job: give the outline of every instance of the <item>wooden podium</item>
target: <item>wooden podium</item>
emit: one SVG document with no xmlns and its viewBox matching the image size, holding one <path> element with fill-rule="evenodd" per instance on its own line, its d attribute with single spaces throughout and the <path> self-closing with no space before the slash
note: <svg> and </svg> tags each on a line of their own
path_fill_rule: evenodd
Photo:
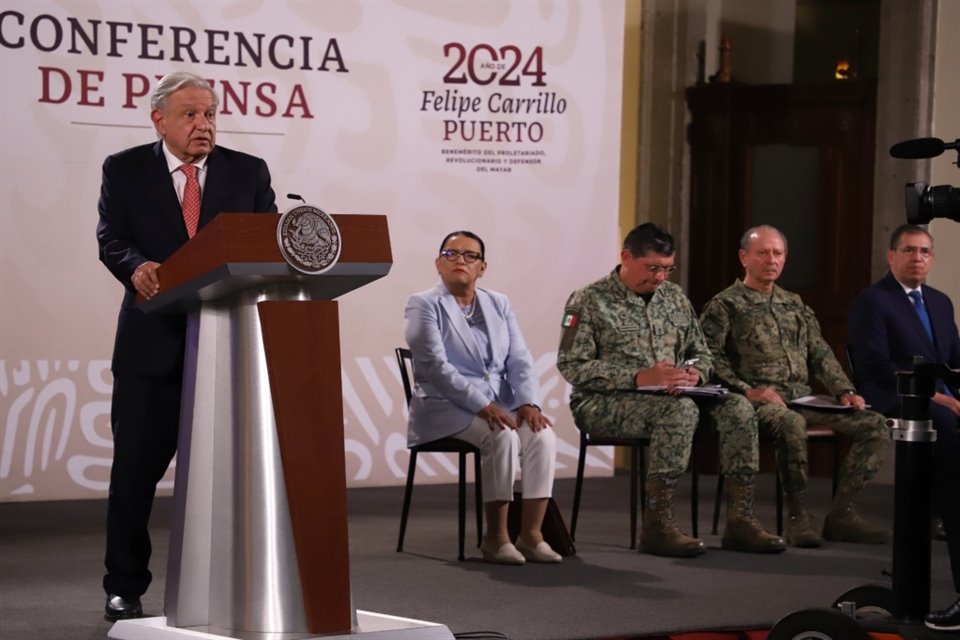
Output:
<svg viewBox="0 0 960 640">
<path fill-rule="evenodd" d="M 146 312 L 188 312 L 182 405 L 175 487 L 175 511 L 171 534 L 165 596 L 165 617 L 120 621 L 112 627 L 109 638 L 207 637 L 297 637 L 362 633 L 350 591 L 338 306 L 332 299 L 388 274 L 392 264 L 386 216 L 334 215 L 343 246 L 338 262 L 324 274 L 312 276 L 295 271 L 282 257 L 277 242 L 278 215 L 221 213 L 160 267 L 160 294 L 140 305 Z M 428 636 L 442 638 L 447 627 L 409 621 L 435 628 Z M 367 629 L 383 630 L 376 620 Z"/>
</svg>

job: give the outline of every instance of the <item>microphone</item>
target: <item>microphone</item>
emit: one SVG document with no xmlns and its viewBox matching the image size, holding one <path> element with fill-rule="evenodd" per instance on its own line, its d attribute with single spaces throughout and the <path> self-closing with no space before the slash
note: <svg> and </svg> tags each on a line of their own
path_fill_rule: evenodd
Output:
<svg viewBox="0 0 960 640">
<path fill-rule="evenodd" d="M 904 159 L 917 159 L 930 158 L 938 156 L 948 149 L 960 149 L 960 139 L 951 143 L 947 143 L 937 138 L 928 138 L 930 137 L 903 141 L 895 144 L 890 148 L 889 152 L 892 157 Z"/>
<path fill-rule="evenodd" d="M 288 198 L 296 200 L 299 200 L 305 204 L 307 204 L 305 200 L 301 195 L 293 193 L 288 193 L 287 196 Z"/>
</svg>

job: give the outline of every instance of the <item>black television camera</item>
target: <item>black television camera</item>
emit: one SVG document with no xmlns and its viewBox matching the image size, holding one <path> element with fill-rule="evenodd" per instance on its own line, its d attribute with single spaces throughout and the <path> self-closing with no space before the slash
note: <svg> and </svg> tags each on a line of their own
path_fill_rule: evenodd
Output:
<svg viewBox="0 0 960 640">
<path fill-rule="evenodd" d="M 924 182 L 906 183 L 905 193 L 907 220 L 910 224 L 927 224 L 934 218 L 945 218 L 960 222 L 960 189 L 949 185 L 930 186 Z M 919 159 L 937 157 L 950 148 L 956 150 L 960 158 L 960 139 L 947 143 L 937 138 L 920 138 L 897 143 L 890 148 L 890 155 L 896 158 L 909 159 Z M 960 167 L 960 159 L 954 163 Z"/>
</svg>

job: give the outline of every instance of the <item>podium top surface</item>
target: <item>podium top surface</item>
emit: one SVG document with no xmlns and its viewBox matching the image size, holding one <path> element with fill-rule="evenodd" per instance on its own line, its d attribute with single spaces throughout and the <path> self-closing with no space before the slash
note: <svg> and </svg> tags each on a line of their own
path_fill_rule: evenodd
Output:
<svg viewBox="0 0 960 640">
<path fill-rule="evenodd" d="M 320 275 L 307 275 L 296 270 L 284 260 L 277 242 L 277 227 L 280 215 L 256 213 L 221 213 L 161 265 L 159 272 L 161 291 L 153 298 L 145 301 L 138 295 L 139 307 L 147 312 L 185 312 L 198 308 L 201 303 L 226 299 L 240 291 L 286 284 L 300 285 L 309 292 L 311 299 L 332 299 L 386 275 L 393 266 L 386 215 L 332 214 L 341 234 L 341 253 L 338 261 L 331 269 Z"/>
</svg>

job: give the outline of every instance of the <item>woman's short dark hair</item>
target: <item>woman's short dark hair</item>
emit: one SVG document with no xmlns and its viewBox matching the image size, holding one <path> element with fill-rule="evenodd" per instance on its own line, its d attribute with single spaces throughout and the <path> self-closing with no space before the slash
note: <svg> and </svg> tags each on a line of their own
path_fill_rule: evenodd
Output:
<svg viewBox="0 0 960 640">
<path fill-rule="evenodd" d="M 654 223 L 645 223 L 636 227 L 628 233 L 623 243 L 623 249 L 628 250 L 634 258 L 640 257 L 650 253 L 654 253 L 665 256 L 672 256 L 675 250 L 672 236 L 665 228 Z"/>
<path fill-rule="evenodd" d="M 459 230 L 448 233 L 444 238 L 441 244 L 439 252 L 443 250 L 448 241 L 455 237 L 462 236 L 472 239 L 478 242 L 480 246 L 480 259 L 485 261 L 485 245 L 483 241 L 479 236 L 472 232 L 467 230 Z"/>
</svg>

